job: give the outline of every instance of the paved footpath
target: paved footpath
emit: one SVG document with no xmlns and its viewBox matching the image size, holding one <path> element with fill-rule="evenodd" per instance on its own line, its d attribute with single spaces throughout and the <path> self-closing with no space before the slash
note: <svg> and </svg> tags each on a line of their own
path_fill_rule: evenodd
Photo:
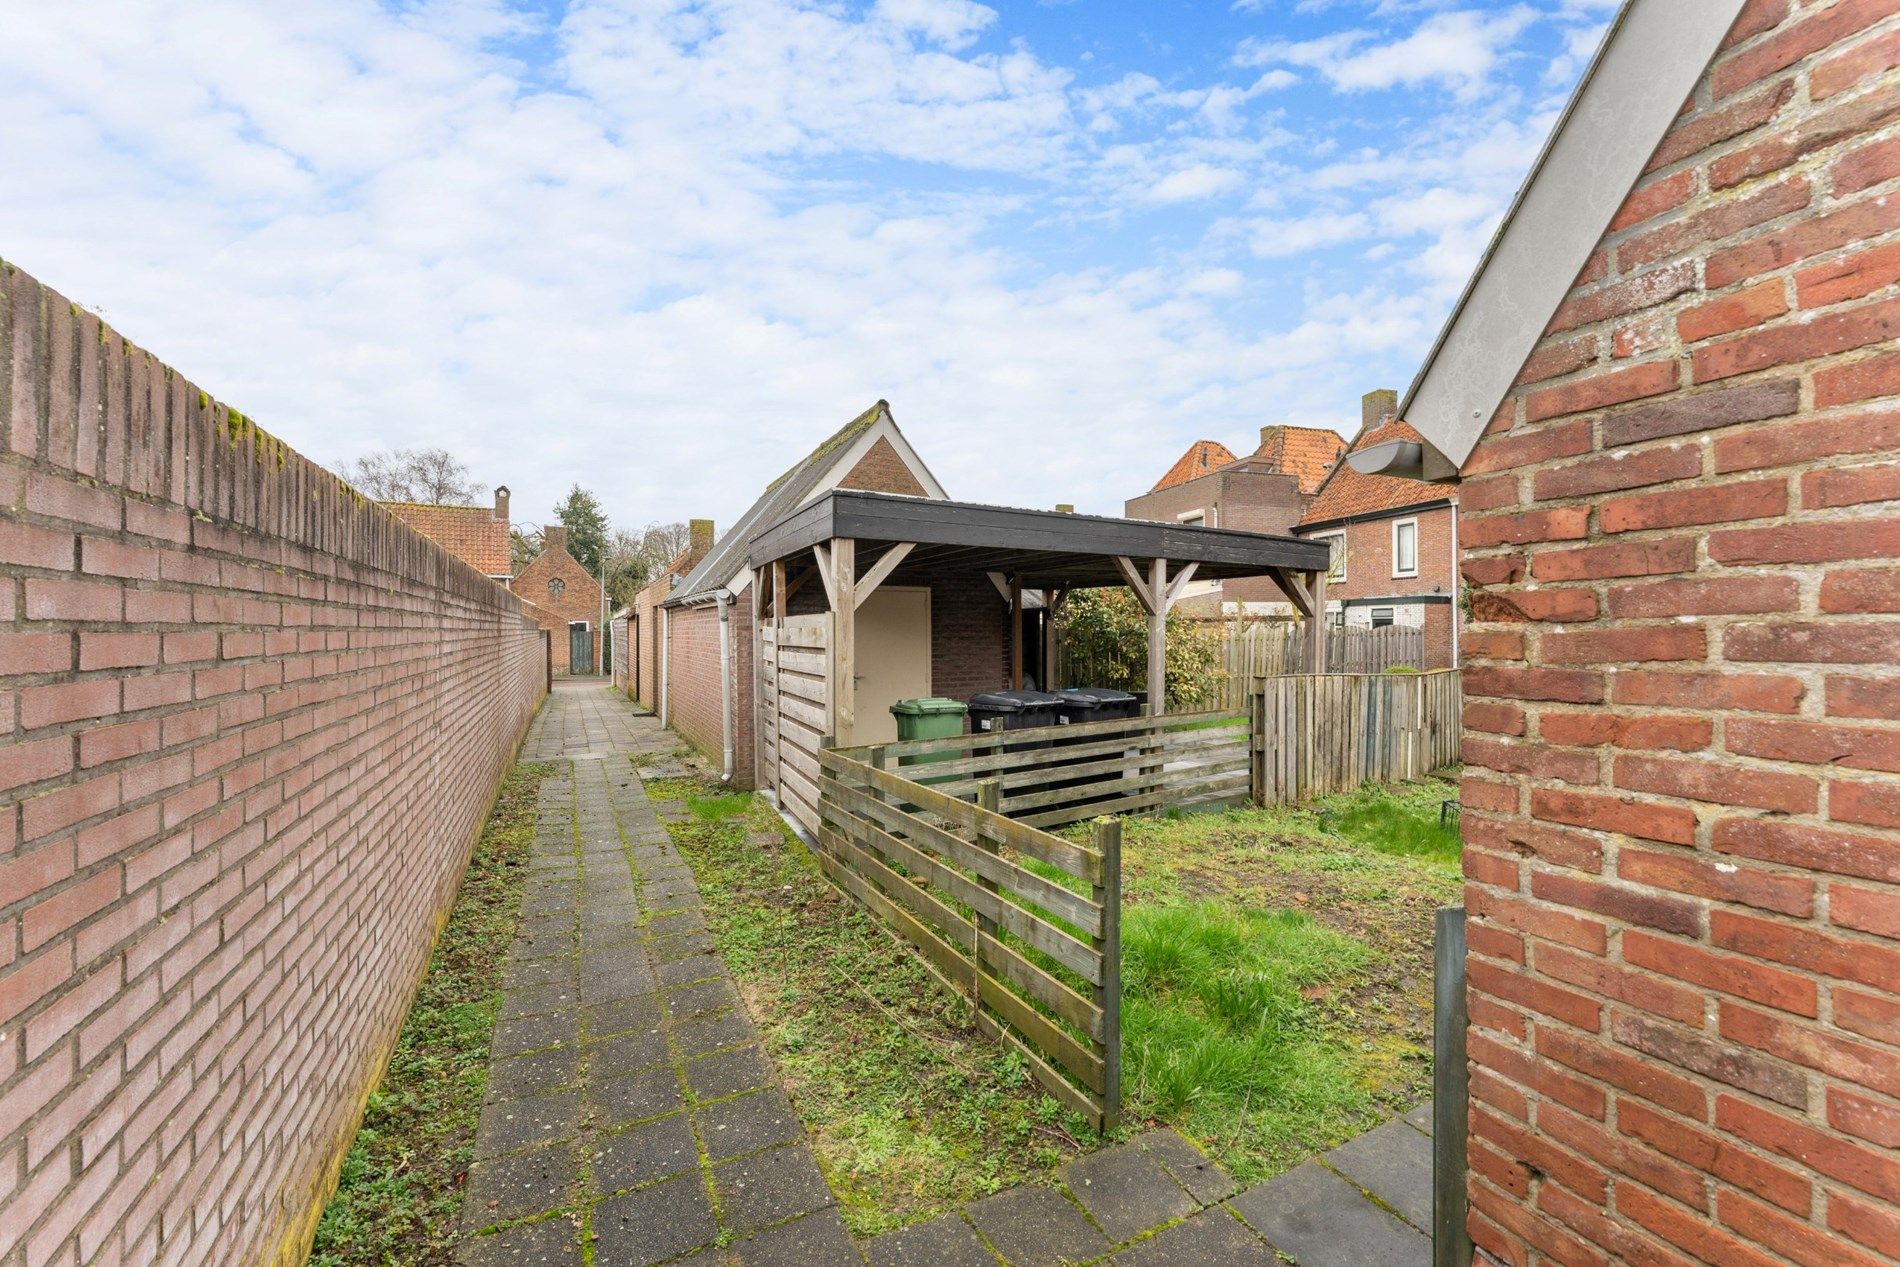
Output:
<svg viewBox="0 0 1900 1267">
<path fill-rule="evenodd" d="M 556 762 L 562 769 L 542 784 L 521 926 L 505 970 L 503 1002 L 491 1044 L 490 1080 L 465 1196 L 459 1261 L 469 1267 L 562 1267 L 583 1262 L 584 1245 L 596 1267 L 865 1267 L 1050 1267 L 1090 1261 L 1149 1267 L 1220 1263 L 1244 1267 L 1422 1267 L 1429 1262 L 1430 1112 L 1422 1108 L 1289 1173 L 1245 1191 L 1170 1129 L 1074 1160 L 1058 1172 L 1059 1187 L 1032 1185 L 998 1194 L 919 1226 L 853 1244 L 770 1061 L 705 928 L 696 882 L 670 843 L 640 776 L 682 770 L 676 739 L 595 680 L 558 684 L 524 744 L 523 759 Z"/>
</svg>

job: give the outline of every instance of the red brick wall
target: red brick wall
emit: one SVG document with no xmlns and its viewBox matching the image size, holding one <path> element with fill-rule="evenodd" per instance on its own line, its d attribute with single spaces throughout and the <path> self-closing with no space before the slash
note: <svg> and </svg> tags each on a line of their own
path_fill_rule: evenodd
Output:
<svg viewBox="0 0 1900 1267">
<path fill-rule="evenodd" d="M 839 482 L 838 486 L 844 488 L 927 497 L 927 491 L 887 438 L 880 438 Z"/>
<path fill-rule="evenodd" d="M 1465 819 L 1472 1063 L 1471 1227 L 1482 1249 L 1509 1263 L 1876 1263 L 1900 1259 L 1900 679 L 1900 460 L 1900 297 L 1899 29 L 1891 0 L 1751 4 L 1586 269 L 1464 473 L 1462 534 L 1476 620 L 1466 637 Z"/>
<path fill-rule="evenodd" d="M 544 689 L 541 640 L 512 597 L 28 276 L 0 265 L 0 677 L 0 1262 L 299 1262 L 367 1094 L 387 1058 L 501 772 Z"/>
<path fill-rule="evenodd" d="M 602 591 L 598 581 L 565 550 L 565 528 L 554 526 L 544 529 L 544 549 L 512 582 L 513 591 L 533 605 L 528 614 L 549 632 L 557 675 L 568 675 L 572 664 L 569 623 L 584 620 L 590 632 L 592 670 L 600 673 L 602 661 L 601 637 Z M 558 579 L 564 588 L 560 595 L 550 594 L 549 583 Z"/>
<path fill-rule="evenodd" d="M 711 604 L 670 608 L 668 724 L 717 765 L 722 757 L 722 731 L 718 608 Z M 749 595 L 741 595 L 729 605 L 728 616 L 734 677 L 733 708 L 734 785 L 752 788 L 754 759 L 752 690 L 754 677 Z"/>
</svg>

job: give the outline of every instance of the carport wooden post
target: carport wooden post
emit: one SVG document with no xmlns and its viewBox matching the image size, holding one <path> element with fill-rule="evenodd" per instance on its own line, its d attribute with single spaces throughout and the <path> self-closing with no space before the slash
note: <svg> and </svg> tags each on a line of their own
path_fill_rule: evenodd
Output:
<svg viewBox="0 0 1900 1267">
<path fill-rule="evenodd" d="M 1056 667 L 1058 644 L 1056 618 L 1067 597 L 1067 590 L 1045 588 L 1042 592 L 1043 612 L 1042 622 L 1043 644 L 1043 656 L 1042 689 L 1046 691 L 1056 691 Z"/>
<path fill-rule="evenodd" d="M 1012 575 L 1008 582 L 1010 613 L 1010 678 L 1012 690 L 1023 690 L 1023 680 L 1024 652 L 1022 630 L 1023 600 L 1023 589 L 1020 578 Z"/>
<path fill-rule="evenodd" d="M 828 587 L 833 604 L 833 730 L 843 743 L 849 743 L 855 727 L 855 615 L 857 606 L 856 585 L 856 540 L 848 538 L 834 538 L 830 543 L 831 583 Z M 821 555 L 821 566 L 827 560 Z"/>
<path fill-rule="evenodd" d="M 1166 618 L 1168 605 L 1167 582 L 1167 559 L 1155 558 L 1150 565 L 1148 616 L 1148 645 L 1147 688 L 1151 715 L 1159 716 L 1166 712 L 1165 688 Z"/>
</svg>

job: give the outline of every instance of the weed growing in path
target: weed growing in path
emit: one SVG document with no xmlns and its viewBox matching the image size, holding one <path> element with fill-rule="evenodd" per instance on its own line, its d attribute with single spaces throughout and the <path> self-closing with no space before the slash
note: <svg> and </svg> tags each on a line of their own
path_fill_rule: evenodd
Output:
<svg viewBox="0 0 1900 1267">
<path fill-rule="evenodd" d="M 471 859 L 382 1083 L 370 1097 L 361 1127 L 343 1164 L 337 1190 L 322 1215 L 311 1260 L 313 1267 L 433 1267 L 451 1263 L 463 1187 L 486 1086 L 488 1045 L 500 1000 L 500 971 L 515 933 L 540 783 L 554 771 L 545 763 L 518 763 L 508 773 Z"/>
</svg>

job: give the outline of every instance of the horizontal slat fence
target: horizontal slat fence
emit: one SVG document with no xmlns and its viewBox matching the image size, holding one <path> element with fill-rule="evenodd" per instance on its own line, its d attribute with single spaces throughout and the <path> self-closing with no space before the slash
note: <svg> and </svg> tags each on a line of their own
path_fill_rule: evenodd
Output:
<svg viewBox="0 0 1900 1267">
<path fill-rule="evenodd" d="M 1105 1132 L 1118 1125 L 1120 1096 L 1120 824 L 1110 818 L 1096 822 L 1090 849 L 1011 819 L 993 808 L 1001 789 L 989 782 L 977 791 L 984 807 L 878 767 L 876 749 L 825 749 L 820 753 L 818 860 L 827 875 L 917 952 L 942 982 L 971 1000 L 980 1029 L 1018 1049 L 1049 1093 Z M 1030 860 L 1074 882 L 1064 883 L 1028 867 Z"/>
<path fill-rule="evenodd" d="M 1001 791 L 1000 810 L 1010 817 L 1033 827 L 1055 827 L 1108 814 L 1136 814 L 1246 797 L 1250 788 L 1248 713 L 1212 711 L 971 734 L 891 743 L 874 750 L 888 763 L 950 795 L 971 800 L 980 781 L 995 779 Z M 937 761 L 911 764 L 919 756 L 937 757 Z"/>
<path fill-rule="evenodd" d="M 1456 669 L 1414 674 L 1306 675 L 1259 678 L 1253 699 L 1254 785 L 1256 798 L 1264 804 L 1288 803 L 1355 788 L 1366 782 L 1391 782 L 1420 778 L 1459 759 L 1461 738 L 1462 676 Z"/>
<path fill-rule="evenodd" d="M 1225 707 L 1244 708 L 1257 678 L 1301 673 L 1305 662 L 1303 652 L 1306 635 L 1304 622 L 1256 621 L 1247 623 L 1231 622 L 1224 627 Z M 1328 673 L 1379 673 L 1391 668 L 1422 668 L 1424 664 L 1424 636 L 1421 628 L 1394 625 L 1374 628 L 1332 627 L 1326 631 L 1327 669 Z"/>
</svg>

